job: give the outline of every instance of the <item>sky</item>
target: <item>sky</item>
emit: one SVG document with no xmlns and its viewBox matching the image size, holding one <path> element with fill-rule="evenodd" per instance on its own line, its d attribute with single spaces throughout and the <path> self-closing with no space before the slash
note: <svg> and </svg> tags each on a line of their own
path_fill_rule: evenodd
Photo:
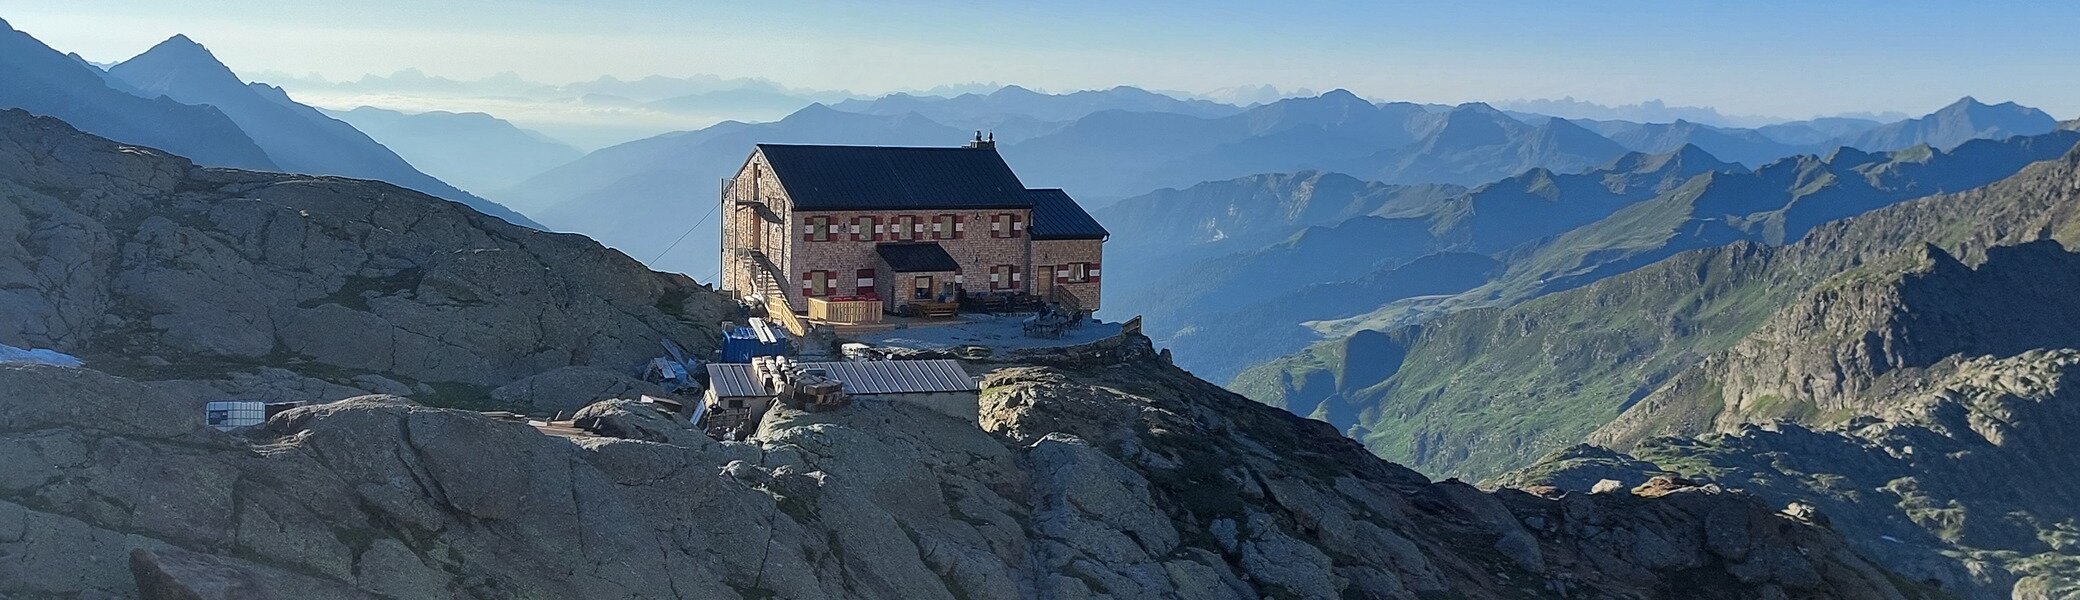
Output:
<svg viewBox="0 0 2080 600">
<path fill-rule="evenodd" d="M 2080 37 L 2062 34 L 2063 24 L 2080 22 L 2080 2 L 2015 2 L 1682 0 L 1533 2 L 1168 2 L 1049 1 L 712 3 L 656 0 L 507 0 L 314 2 L 294 0 L 0 0 L 0 17 L 51 45 L 102 62 L 124 59 L 177 32 L 195 38 L 240 72 L 273 71 L 347 79 L 411 68 L 450 78 L 474 78 L 509 71 L 537 81 L 560 82 L 643 75 L 761 77 L 797 87 L 874 93 L 987 80 L 1060 91 L 1125 85 L 1192 91 L 1261 84 L 1320 90 L 1344 88 L 1375 99 L 1444 102 L 1570 97 L 1613 105 L 1659 98 L 1672 105 L 1712 106 L 1727 114 L 1798 118 L 1846 112 L 1928 112 L 1962 96 L 2017 101 L 2072 119 L 2080 110 Z"/>
</svg>

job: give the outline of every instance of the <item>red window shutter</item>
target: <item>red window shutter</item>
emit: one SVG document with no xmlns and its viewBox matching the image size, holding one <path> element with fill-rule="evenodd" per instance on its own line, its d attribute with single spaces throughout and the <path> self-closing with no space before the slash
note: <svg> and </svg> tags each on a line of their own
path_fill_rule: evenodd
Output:
<svg viewBox="0 0 2080 600">
<path fill-rule="evenodd" d="M 876 295 L 875 269 L 860 269 L 856 271 L 856 294 L 865 297 L 871 297 Z"/>
<path fill-rule="evenodd" d="M 815 272 L 812 271 L 803 273 L 802 280 L 802 295 L 812 297 L 816 295 L 816 289 L 814 286 L 814 280 Z"/>
<path fill-rule="evenodd" d="M 1100 278 L 1100 263 L 1093 262 L 1088 264 L 1087 269 L 1087 280 L 1090 282 L 1097 282 Z"/>
<path fill-rule="evenodd" d="M 882 219 L 878 216 L 868 217 L 868 241 L 879 241 L 881 238 Z"/>
<path fill-rule="evenodd" d="M 965 229 L 964 225 L 965 217 L 962 215 L 952 215 L 949 226 L 952 230 L 952 237 L 957 240 L 964 238 Z"/>
<path fill-rule="evenodd" d="M 804 217 L 803 224 L 803 242 L 811 242 L 815 241 L 815 217 Z"/>
<path fill-rule="evenodd" d="M 992 238 L 998 238 L 1004 237 L 1004 231 L 1008 228 L 1008 224 L 1005 223 L 1001 214 L 991 214 L 990 233 Z"/>
<path fill-rule="evenodd" d="M 1023 216 L 1016 214 L 1010 214 L 1009 219 L 1010 223 L 1007 227 L 1007 233 L 1006 237 L 1019 237 L 1024 229 L 1023 224 Z"/>
<path fill-rule="evenodd" d="M 1071 282 L 1070 273 L 1071 264 L 1062 264 L 1056 266 L 1056 282 L 1065 284 Z"/>
</svg>

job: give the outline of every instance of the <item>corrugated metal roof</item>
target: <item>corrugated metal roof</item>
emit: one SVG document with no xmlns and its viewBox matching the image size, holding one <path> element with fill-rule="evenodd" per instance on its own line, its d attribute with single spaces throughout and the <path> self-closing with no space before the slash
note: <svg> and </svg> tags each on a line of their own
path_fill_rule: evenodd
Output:
<svg viewBox="0 0 2080 600">
<path fill-rule="evenodd" d="M 1061 189 L 1031 189 L 1026 192 L 1033 204 L 1030 234 L 1035 240 L 1061 239 L 1103 239 L 1110 233 L 1071 197 Z"/>
<path fill-rule="evenodd" d="M 828 376 L 844 383 L 846 394 L 858 395 L 979 391 L 978 383 L 962 369 L 957 361 L 948 359 L 908 360 L 841 362 L 803 362 L 798 365 L 807 370 L 822 370 Z M 711 387 L 718 397 L 765 396 L 773 394 L 754 374 L 750 364 L 707 364 Z"/>
<path fill-rule="evenodd" d="M 876 254 L 897 273 L 941 272 L 959 270 L 959 265 L 942 246 L 934 242 L 920 243 L 884 243 L 875 246 Z"/>
<path fill-rule="evenodd" d="M 706 365 L 709 375 L 709 385 L 718 397 L 746 397 L 767 396 L 773 393 L 765 387 L 762 381 L 754 375 L 751 365 L 738 363 L 711 363 Z"/>
<path fill-rule="evenodd" d="M 1030 205 L 1024 186 L 994 148 L 938 147 L 903 147 L 763 144 L 757 145 L 798 210 L 1026 207 Z"/>
<path fill-rule="evenodd" d="M 846 394 L 880 394 L 979 391 L 979 385 L 953 360 L 945 359 L 927 360 L 903 360 L 801 363 L 805 369 L 823 369 L 829 377 L 844 382 Z"/>
</svg>

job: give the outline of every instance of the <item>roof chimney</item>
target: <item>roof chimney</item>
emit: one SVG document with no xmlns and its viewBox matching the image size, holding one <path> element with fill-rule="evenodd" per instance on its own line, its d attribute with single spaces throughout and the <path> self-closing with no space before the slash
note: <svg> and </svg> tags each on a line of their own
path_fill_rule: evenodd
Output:
<svg viewBox="0 0 2080 600">
<path fill-rule="evenodd" d="M 972 149 L 994 149 L 993 131 L 986 139 L 981 130 L 977 130 L 974 138 L 966 147 Z"/>
</svg>

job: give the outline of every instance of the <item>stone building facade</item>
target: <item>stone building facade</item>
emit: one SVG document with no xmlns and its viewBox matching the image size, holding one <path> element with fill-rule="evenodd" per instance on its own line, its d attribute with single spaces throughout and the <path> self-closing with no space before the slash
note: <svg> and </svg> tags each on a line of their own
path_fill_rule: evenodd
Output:
<svg viewBox="0 0 2080 600">
<path fill-rule="evenodd" d="M 869 297 L 889 301 L 890 309 L 918 296 L 917 285 L 928 280 L 935 297 L 947 294 L 1048 294 L 1057 286 L 1085 311 L 1098 308 L 1100 262 L 1106 231 L 1061 190 L 1024 188 L 993 147 L 985 142 L 955 148 L 759 145 L 723 190 L 723 251 L 722 288 L 739 296 L 781 296 L 795 311 L 804 311 L 808 298 L 843 300 Z M 896 259 L 915 262 L 917 246 L 937 246 L 929 256 L 951 258 L 951 270 L 932 264 L 891 265 L 887 246 L 905 246 Z"/>
</svg>

